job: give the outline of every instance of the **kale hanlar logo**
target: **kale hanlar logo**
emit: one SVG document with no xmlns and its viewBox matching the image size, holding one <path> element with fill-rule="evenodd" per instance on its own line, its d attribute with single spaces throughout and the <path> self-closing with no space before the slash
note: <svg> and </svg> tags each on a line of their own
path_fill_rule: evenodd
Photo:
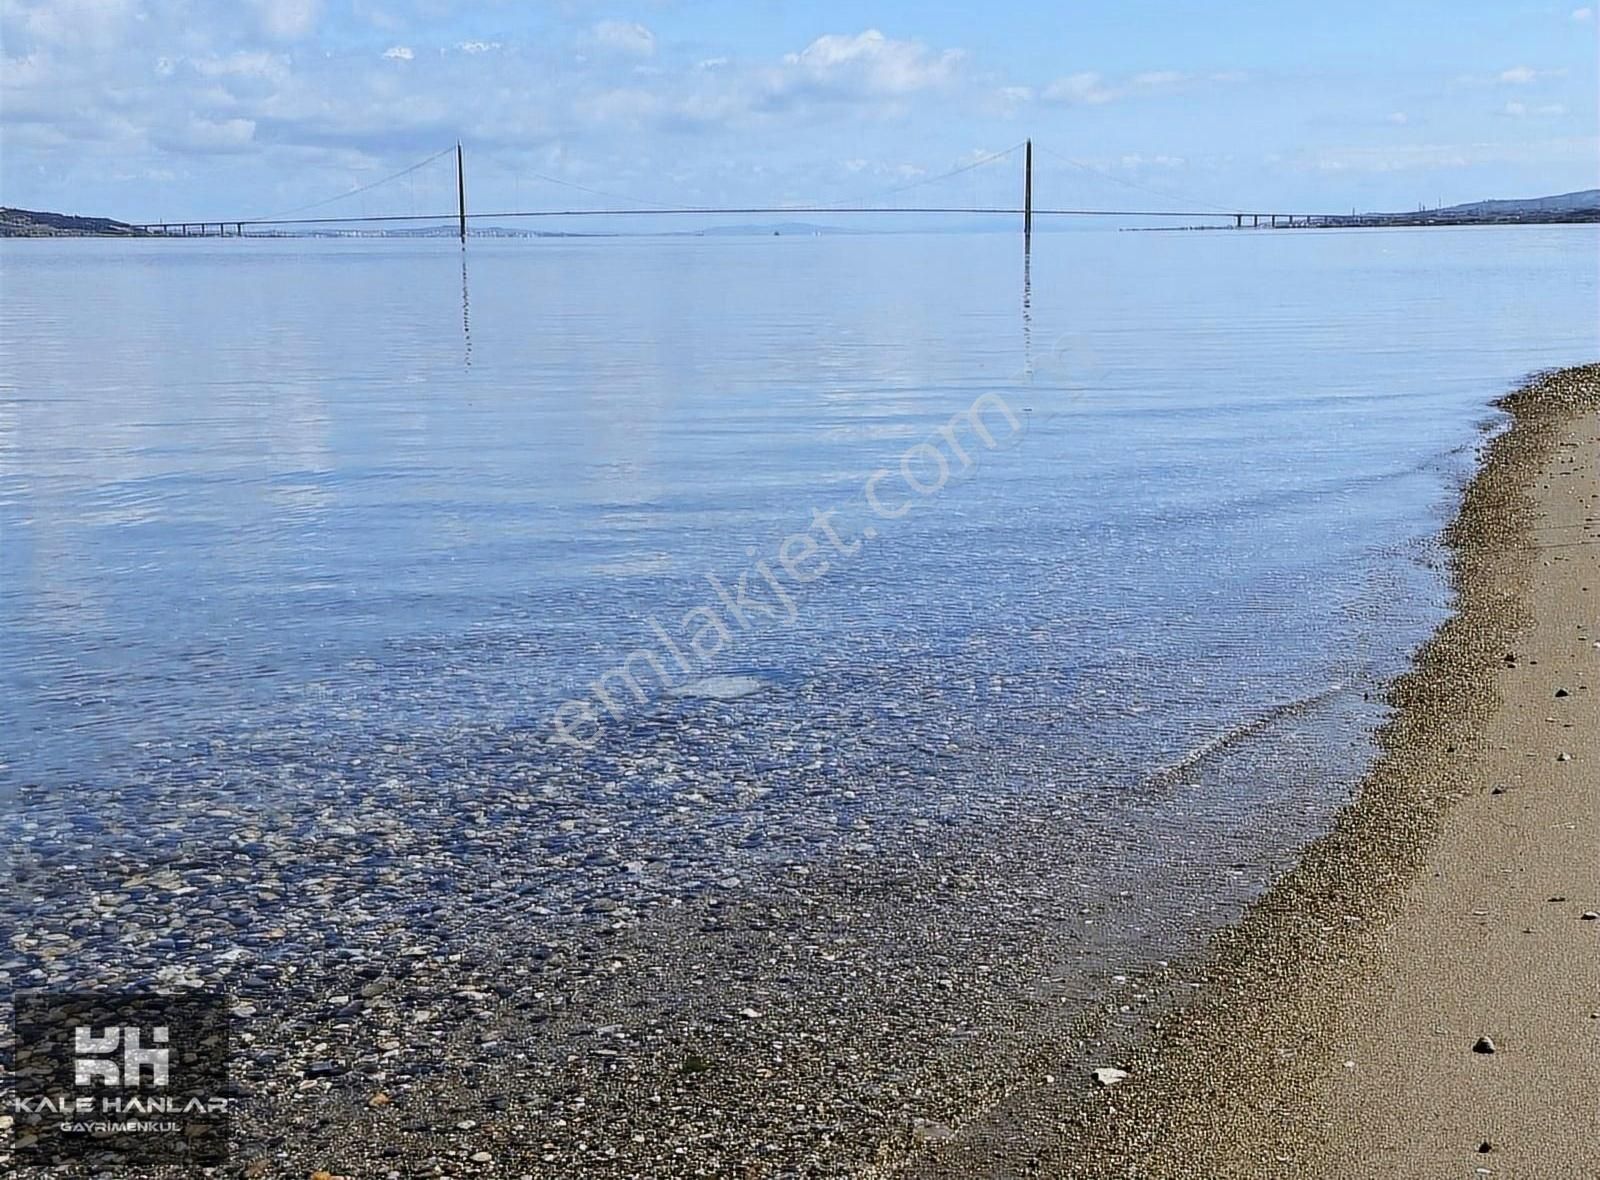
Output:
<svg viewBox="0 0 1600 1180">
<path fill-rule="evenodd" d="M 74 1030 L 75 1086 L 89 1086 L 98 1082 L 111 1087 L 142 1085 L 142 1072 L 147 1066 L 151 1072 L 150 1084 L 162 1088 L 169 1083 L 169 1049 L 164 1048 L 141 1048 L 141 1029 L 137 1026 L 112 1026 L 97 1037 L 92 1027 L 76 1026 Z M 151 1041 L 164 1047 L 170 1038 L 167 1026 L 157 1026 L 151 1030 Z M 121 1063 L 110 1056 L 118 1051 L 121 1045 Z"/>
</svg>

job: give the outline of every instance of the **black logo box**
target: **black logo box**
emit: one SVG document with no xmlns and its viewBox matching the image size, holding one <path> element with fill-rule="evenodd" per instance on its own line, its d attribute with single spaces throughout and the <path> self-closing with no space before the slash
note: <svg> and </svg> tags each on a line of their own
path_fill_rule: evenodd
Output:
<svg viewBox="0 0 1600 1180">
<path fill-rule="evenodd" d="M 169 1164 L 214 1166 L 228 1162 L 233 1090 L 229 1086 L 229 1001 L 224 993 L 205 991 L 169 995 L 152 993 L 29 990 L 15 993 L 11 1089 L 3 1104 L 13 1118 L 13 1163 L 18 1166 L 88 1163 L 104 1167 Z M 77 1029 L 107 1045 L 116 1029 L 116 1048 L 84 1055 L 97 1064 L 85 1085 L 78 1085 Z M 130 1039 L 119 1034 L 136 1028 L 140 1050 L 165 1050 L 166 1085 L 157 1085 L 151 1058 L 124 1057 Z M 106 1084 L 105 1077 L 121 1072 L 120 1084 Z M 166 1042 L 157 1040 L 156 1029 L 166 1029 Z"/>
</svg>

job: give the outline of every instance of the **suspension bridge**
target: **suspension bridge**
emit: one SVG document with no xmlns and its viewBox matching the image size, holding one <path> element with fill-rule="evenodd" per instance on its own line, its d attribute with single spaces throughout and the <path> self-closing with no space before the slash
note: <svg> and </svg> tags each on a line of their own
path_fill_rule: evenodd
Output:
<svg viewBox="0 0 1600 1180">
<path fill-rule="evenodd" d="M 1035 218 L 1168 219 L 1232 223 L 1234 228 L 1317 227 L 1350 223 L 1344 215 L 1219 206 L 1174 196 L 1045 149 L 1053 158 L 1117 184 L 1178 202 L 1180 208 L 1069 207 L 1036 206 L 1034 199 L 1034 145 L 1031 139 L 935 175 L 880 193 L 881 198 L 895 196 L 993 164 L 1022 152 L 1021 204 L 880 204 L 864 201 L 756 204 L 721 206 L 671 204 L 621 196 L 534 173 L 534 180 L 622 203 L 617 205 L 471 211 L 471 219 L 481 222 L 529 219 L 714 216 L 868 215 L 873 216 L 938 215 L 1017 218 L 1023 236 L 1030 238 Z M 389 176 L 310 205 L 272 215 L 135 223 L 137 228 L 150 235 L 184 237 L 239 237 L 300 231 L 378 228 L 405 223 L 454 223 L 463 244 L 469 233 L 464 150 L 459 143 Z M 441 213 L 320 213 L 316 211 L 398 181 L 453 153 L 455 166 L 455 209 Z"/>
</svg>

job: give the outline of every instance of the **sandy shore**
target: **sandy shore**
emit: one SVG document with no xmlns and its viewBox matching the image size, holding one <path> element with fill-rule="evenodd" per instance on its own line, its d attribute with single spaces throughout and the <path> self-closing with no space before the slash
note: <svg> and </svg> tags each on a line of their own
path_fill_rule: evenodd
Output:
<svg viewBox="0 0 1600 1180">
<path fill-rule="evenodd" d="M 1543 375 L 1503 402 L 1515 424 L 1490 445 L 1451 534 L 1459 608 L 1390 693 L 1397 712 L 1382 735 L 1384 754 L 1338 826 L 1216 946 L 1199 998 L 1119 1062 L 1130 1080 L 1102 1092 L 1024 1165 L 1029 1173 L 1067 1177 L 1536 1177 L 1546 1180 L 1600 1175 L 1600 813 L 1600 365 Z M 964 1174 L 1018 1174 L 995 1160 L 967 1160 Z"/>
</svg>

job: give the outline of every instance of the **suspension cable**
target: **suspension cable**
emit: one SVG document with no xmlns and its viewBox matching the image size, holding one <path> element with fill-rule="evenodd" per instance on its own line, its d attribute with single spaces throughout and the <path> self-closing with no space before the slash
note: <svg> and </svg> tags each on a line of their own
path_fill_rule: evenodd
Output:
<svg viewBox="0 0 1600 1180">
<path fill-rule="evenodd" d="M 914 189 L 924 185 L 936 183 L 973 170 L 1011 155 L 1025 145 L 1020 141 L 1007 148 L 986 155 L 937 175 L 923 178 L 898 186 L 883 190 L 863 199 L 849 198 L 817 204 L 824 207 L 852 204 L 865 204 Z"/>
<path fill-rule="evenodd" d="M 1108 181 L 1180 204 L 1191 204 L 1203 209 L 1211 209 L 1220 213 L 1233 212 L 1233 208 L 1168 192 L 1121 177 L 1078 160 L 1072 159 L 1041 144 L 1035 144 L 1037 148 L 1043 153 L 1069 165 Z"/>
<path fill-rule="evenodd" d="M 246 218 L 245 221 L 266 221 L 280 219 L 327 206 L 341 200 L 363 193 L 411 174 L 446 155 L 455 152 L 455 146 L 451 145 L 437 153 L 391 175 L 347 191 L 336 196 L 281 212 L 254 218 Z"/>
</svg>

